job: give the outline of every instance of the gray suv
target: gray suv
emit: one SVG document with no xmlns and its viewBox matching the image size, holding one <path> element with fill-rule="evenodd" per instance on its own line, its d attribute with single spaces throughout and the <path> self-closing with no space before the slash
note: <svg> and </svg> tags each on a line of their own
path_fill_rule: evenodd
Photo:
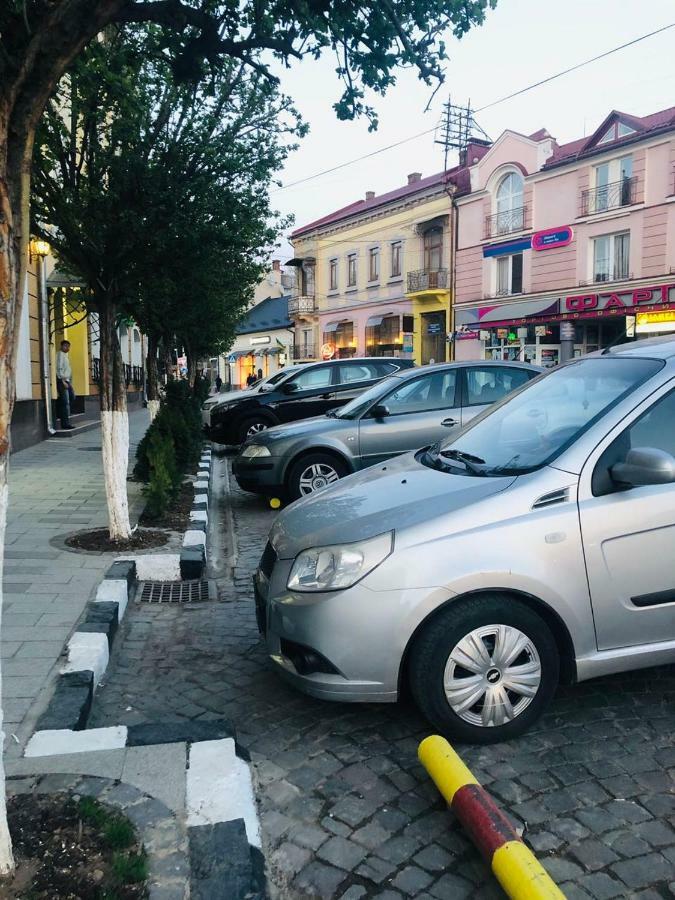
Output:
<svg viewBox="0 0 675 900">
<path fill-rule="evenodd" d="M 255 580 L 258 617 L 272 663 L 299 688 L 323 699 L 394 702 L 405 683 L 422 711 L 438 729 L 459 739 L 483 743 L 518 736 L 541 715 L 560 682 L 572 682 L 675 661 L 675 340 L 638 341 L 570 362 L 537 379 L 475 419 L 457 435 L 433 447 L 369 469 L 289 506 L 276 519 Z"/>
<path fill-rule="evenodd" d="M 434 365 L 408 371 L 401 371 L 380 382 L 338 410 L 332 410 L 323 416 L 271 429 L 256 435 L 247 443 L 234 463 L 234 474 L 241 488 L 252 492 L 295 499 L 323 488 L 348 474 L 400 454 L 452 436 L 480 412 L 543 371 L 526 363 L 473 362 Z"/>
</svg>

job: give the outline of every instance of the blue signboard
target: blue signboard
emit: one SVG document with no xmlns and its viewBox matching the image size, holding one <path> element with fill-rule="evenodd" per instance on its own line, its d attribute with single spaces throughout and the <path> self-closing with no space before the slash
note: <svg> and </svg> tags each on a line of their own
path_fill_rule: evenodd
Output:
<svg viewBox="0 0 675 900">
<path fill-rule="evenodd" d="M 531 248 L 531 237 L 510 241 L 504 242 L 497 244 L 492 244 L 483 247 L 483 256 L 484 258 L 509 254 L 517 253 Z"/>
<path fill-rule="evenodd" d="M 573 229 L 569 226 L 562 226 L 536 232 L 532 237 L 532 248 L 537 251 L 566 246 L 570 244 L 573 239 Z"/>
</svg>

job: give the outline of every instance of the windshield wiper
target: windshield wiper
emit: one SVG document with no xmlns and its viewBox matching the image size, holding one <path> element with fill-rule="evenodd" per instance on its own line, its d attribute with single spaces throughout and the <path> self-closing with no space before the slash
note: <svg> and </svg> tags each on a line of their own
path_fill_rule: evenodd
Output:
<svg viewBox="0 0 675 900">
<path fill-rule="evenodd" d="M 456 460 L 464 464 L 468 470 L 473 474 L 482 476 L 486 473 L 479 466 L 485 464 L 485 460 L 478 456 L 455 449 L 449 449 L 451 450 L 441 451 L 438 455 L 444 458 Z"/>
</svg>

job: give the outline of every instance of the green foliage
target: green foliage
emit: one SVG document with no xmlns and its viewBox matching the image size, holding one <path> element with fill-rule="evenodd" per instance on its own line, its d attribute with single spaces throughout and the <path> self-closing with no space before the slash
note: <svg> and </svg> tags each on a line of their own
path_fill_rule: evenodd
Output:
<svg viewBox="0 0 675 900">
<path fill-rule="evenodd" d="M 172 499 L 175 495 L 179 480 L 173 441 L 170 435 L 157 429 L 151 429 L 147 447 L 147 461 L 149 472 L 149 481 L 144 490 L 147 499 L 146 512 L 149 517 L 155 519 L 161 518 L 165 514 Z"/>
<path fill-rule="evenodd" d="M 147 878 L 148 874 L 147 856 L 143 850 L 140 853 L 134 854 L 117 853 L 113 855 L 112 864 L 112 869 L 115 877 L 121 885 L 136 884 L 144 882 Z"/>
<path fill-rule="evenodd" d="M 111 848 L 117 850 L 127 848 L 135 842 L 135 832 L 131 823 L 124 817 L 108 810 L 93 798 L 83 797 L 78 801 L 78 814 L 82 821 L 101 831 L 105 843 Z"/>
</svg>

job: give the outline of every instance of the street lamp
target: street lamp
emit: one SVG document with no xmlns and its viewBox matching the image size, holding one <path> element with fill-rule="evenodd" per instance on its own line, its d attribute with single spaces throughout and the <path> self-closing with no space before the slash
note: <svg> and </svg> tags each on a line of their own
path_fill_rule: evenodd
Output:
<svg viewBox="0 0 675 900">
<path fill-rule="evenodd" d="M 46 426 L 48 434 L 54 434 L 52 418 L 51 382 L 49 344 L 49 313 L 46 284 L 47 273 L 46 268 L 46 258 L 51 252 L 49 241 L 34 237 L 30 240 L 29 248 L 31 259 L 37 259 L 37 275 L 40 304 L 41 336 L 42 352 L 42 376 L 45 407 Z"/>
<path fill-rule="evenodd" d="M 33 237 L 30 242 L 30 252 L 32 257 L 43 259 L 51 253 L 51 247 L 48 241 Z"/>
</svg>

